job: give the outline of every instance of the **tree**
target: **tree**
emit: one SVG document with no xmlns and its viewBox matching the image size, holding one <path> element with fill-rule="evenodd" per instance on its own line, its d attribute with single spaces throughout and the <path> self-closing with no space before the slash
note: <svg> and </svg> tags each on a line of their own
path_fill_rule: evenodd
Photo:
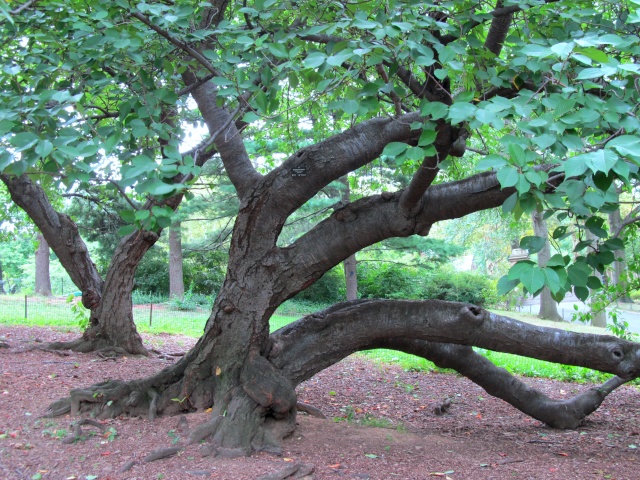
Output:
<svg viewBox="0 0 640 480">
<path fill-rule="evenodd" d="M 550 258 L 550 247 L 548 239 L 548 229 L 546 221 L 541 212 L 535 211 L 531 213 L 535 236 L 544 239 L 544 246 L 538 251 L 538 264 L 541 268 L 545 268 Z M 555 321 L 562 321 L 563 319 L 558 312 L 557 308 L 557 304 L 551 295 L 549 288 L 545 286 L 540 293 L 540 306 L 539 317 L 543 319 L 547 319 Z"/>
<path fill-rule="evenodd" d="M 157 203 L 189 186 L 171 181 L 178 172 L 192 173 L 199 148 L 186 157 L 160 144 L 179 129 L 177 122 L 163 122 L 163 112 L 180 110 L 176 97 L 190 93 L 211 136 L 204 144 L 214 146 L 236 191 L 240 207 L 233 228 L 226 277 L 199 342 L 179 362 L 148 378 L 102 382 L 51 404 L 49 415 L 93 411 L 100 418 L 126 413 L 155 415 L 211 409 L 211 420 L 190 432 L 189 443 L 211 437 L 219 453 L 230 455 L 277 449 L 281 439 L 295 429 L 296 385 L 356 350 L 383 347 L 417 354 L 456 370 L 534 418 L 558 428 L 574 428 L 614 389 L 640 374 L 640 345 L 616 337 L 581 334 L 527 325 L 490 313 L 477 306 L 444 301 L 360 300 L 340 303 L 270 333 L 268 320 L 278 307 L 357 251 L 392 237 L 427 236 L 433 224 L 499 206 L 518 217 L 541 208 L 570 219 L 599 237 L 598 243 L 578 244 L 575 258 L 552 255 L 545 268 L 528 261 L 517 263 L 499 285 L 503 292 L 520 283 L 535 295 L 546 285 L 557 299 L 572 287 L 578 296 L 588 298 L 595 271 L 607 268 L 620 244 L 607 236 L 593 212 L 611 207 L 609 191 L 614 181 L 627 185 L 638 176 L 639 123 L 633 114 L 639 95 L 634 86 L 637 13 L 625 3 L 561 2 L 498 2 L 493 6 L 473 2 L 320 4 L 312 0 L 278 5 L 272 0 L 246 3 L 222 1 L 193 5 L 188 2 L 129 4 L 120 0 L 107 5 L 91 1 L 79 3 L 26 4 L 2 24 L 17 38 L 33 38 L 37 23 L 46 18 L 47 30 L 82 59 L 63 92 L 51 93 L 63 107 L 53 116 L 42 113 L 56 129 L 66 132 L 56 119 L 104 110 L 122 123 L 97 124 L 107 144 L 105 156 L 116 150 L 123 177 L 111 180 L 122 189 L 134 189 Z M 14 117 L 4 124 L 4 142 L 22 155 L 0 154 L 8 180 L 28 178 L 27 168 L 43 160 L 50 170 L 84 171 L 78 156 L 98 168 L 99 153 L 88 130 L 48 149 L 48 124 L 30 124 Z M 551 400 L 473 352 L 471 345 L 601 370 L 617 376 L 569 400 Z M 381 171 L 400 171 L 411 178 L 405 188 L 396 189 L 392 181 L 380 183 L 380 190 L 337 208 L 312 228 L 287 242 L 279 237 L 288 219 L 334 180 L 374 166 Z M 337 113 L 337 132 L 315 143 L 297 144 L 297 133 L 313 115 L 320 130 L 328 112 Z M 147 222 L 154 208 L 123 213 L 135 230 L 122 241 L 153 240 L 161 224 Z M 15 64 L 7 63 L 8 86 L 34 83 Z M 44 65 L 63 77 L 67 62 L 43 58 Z M 498 150 L 486 153 L 482 140 L 487 134 L 500 137 Z M 2 96 L 16 110 L 33 91 L 22 90 L 19 106 L 8 89 Z M 270 151 L 267 135 L 289 139 L 279 152 Z M 18 42 L 2 49 L 20 55 L 36 55 Z M 472 167 L 467 164 L 467 144 L 483 158 Z M 97 87 L 123 95 L 104 103 Z M 541 248 L 539 239 L 525 242 L 533 254 Z M 261 152 L 249 157 L 249 143 Z M 76 149 L 71 156 L 63 153 L 71 144 Z M 122 294 L 103 288 L 104 295 Z"/>
<path fill-rule="evenodd" d="M 45 296 L 52 296 L 50 273 L 49 267 L 50 265 L 50 250 L 48 245 L 42 234 L 38 233 L 38 247 L 35 253 L 35 293 Z"/>
<path fill-rule="evenodd" d="M 355 252 L 343 261 L 343 265 L 346 289 L 346 299 L 350 301 L 358 298 L 357 260 Z M 350 189 L 348 177 L 343 177 L 339 180 L 343 187 L 340 192 L 341 194 L 341 202 L 346 205 L 350 202 Z"/>
<path fill-rule="evenodd" d="M 174 222 L 169 231 L 169 296 L 181 299 L 184 297 L 183 262 L 181 236 L 181 226 L 180 222 Z"/>
</svg>

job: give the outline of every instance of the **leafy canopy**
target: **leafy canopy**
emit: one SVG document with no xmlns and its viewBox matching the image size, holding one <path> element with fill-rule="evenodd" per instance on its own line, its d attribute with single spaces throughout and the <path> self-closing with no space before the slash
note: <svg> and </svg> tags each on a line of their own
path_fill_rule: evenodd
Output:
<svg viewBox="0 0 640 480">
<path fill-rule="evenodd" d="M 22 5 L 2 0 L 0 95 L 0 171 L 9 174 L 54 178 L 61 188 L 81 190 L 96 182 L 122 195 L 161 199 L 187 191 L 190 184 L 176 181 L 177 175 L 198 175 L 197 158 L 208 146 L 181 153 L 185 126 L 197 122 L 182 76 L 187 72 L 217 85 L 218 104 L 232 112 L 257 166 L 265 172 L 303 146 L 369 118 L 415 111 L 422 115 L 411 126 L 420 133 L 416 142 L 390 142 L 376 162 L 389 179 L 412 174 L 425 158 L 436 154 L 437 130 L 446 123 L 467 140 L 466 155 L 438 159 L 439 181 L 458 178 L 493 169 L 503 188 L 514 189 L 502 209 L 518 217 L 538 208 L 564 222 L 552 235 L 558 240 L 575 233 L 579 239 L 572 256 L 554 255 L 544 268 L 529 261 L 518 263 L 499 284 L 503 293 L 520 283 L 533 294 L 547 285 L 558 299 L 572 287 L 581 299 L 601 284 L 594 272 L 604 272 L 624 243 L 610 234 L 601 215 L 618 208 L 618 189 L 634 192 L 640 161 L 638 108 L 639 1 L 503 1 L 496 4 L 470 1 L 399 1 L 344 2 L 252 0 L 232 3 L 221 21 L 209 2 L 182 0 L 155 2 L 49 0 Z M 156 206 L 152 208 L 132 208 L 121 217 L 138 228 L 168 227 L 172 209 Z M 510 13 L 510 28 L 498 57 L 485 46 L 493 20 Z M 521 245 L 533 253 L 541 248 L 542 239 L 528 236 Z M 586 231 L 598 237 L 595 242 L 586 238 Z"/>
</svg>

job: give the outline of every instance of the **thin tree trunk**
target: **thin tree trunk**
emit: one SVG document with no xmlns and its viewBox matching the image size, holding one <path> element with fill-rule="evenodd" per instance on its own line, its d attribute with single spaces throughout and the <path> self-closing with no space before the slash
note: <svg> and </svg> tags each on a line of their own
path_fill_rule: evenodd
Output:
<svg viewBox="0 0 640 480">
<path fill-rule="evenodd" d="M 595 307 L 593 298 L 592 296 L 590 301 L 591 315 L 591 326 L 602 328 L 606 328 L 607 324 L 607 316 L 605 307 L 601 308 Z M 596 242 L 597 238 L 592 232 L 585 228 L 586 235 L 586 239 L 591 241 Z M 602 280 L 602 276 L 597 271 L 593 274 Z M 592 295 L 594 292 L 592 289 L 591 291 Z"/>
<path fill-rule="evenodd" d="M 6 292 L 4 288 L 4 279 L 2 265 L 0 261 L 0 294 L 6 294 Z"/>
<path fill-rule="evenodd" d="M 613 264 L 611 280 L 612 285 L 618 287 L 620 294 L 619 301 L 628 303 L 632 303 L 632 300 L 628 293 L 628 288 L 626 280 L 626 254 L 625 249 L 613 251 L 616 259 Z M 610 213 L 608 217 L 609 220 L 610 232 L 617 232 L 620 228 L 622 224 L 622 220 L 620 210 L 616 209 L 615 211 Z M 624 236 L 622 233 L 620 237 Z"/>
<path fill-rule="evenodd" d="M 356 255 L 355 252 L 344 260 L 343 265 L 345 277 L 346 291 L 346 298 L 348 301 L 357 299 L 358 295 L 357 263 Z M 350 186 L 348 176 L 344 176 L 340 178 L 340 183 L 342 183 L 343 187 L 340 192 L 342 205 L 347 205 L 350 201 Z"/>
<path fill-rule="evenodd" d="M 183 269 L 183 262 L 181 238 L 181 226 L 180 222 L 176 222 L 169 228 L 169 294 L 170 298 L 174 298 L 183 299 L 185 290 L 184 288 Z"/>
<path fill-rule="evenodd" d="M 532 218 L 535 235 L 545 239 L 545 245 L 538 253 L 538 263 L 541 268 L 545 266 L 550 258 L 550 247 L 548 239 L 548 229 L 546 221 L 543 217 L 542 212 L 533 211 Z M 539 318 L 555 321 L 562 321 L 563 319 L 558 312 L 557 307 L 557 302 L 552 298 L 551 293 L 548 287 L 544 287 L 540 295 L 540 305 Z"/>
<path fill-rule="evenodd" d="M 48 244 L 42 233 L 38 233 L 37 237 L 38 243 L 38 247 L 35 253 L 35 293 L 44 296 L 52 296 L 52 292 L 50 276 L 50 249 Z"/>
<path fill-rule="evenodd" d="M 348 301 L 357 299 L 358 293 L 357 266 L 356 254 L 352 254 L 343 263 L 345 276 L 346 288 L 346 298 Z"/>
</svg>

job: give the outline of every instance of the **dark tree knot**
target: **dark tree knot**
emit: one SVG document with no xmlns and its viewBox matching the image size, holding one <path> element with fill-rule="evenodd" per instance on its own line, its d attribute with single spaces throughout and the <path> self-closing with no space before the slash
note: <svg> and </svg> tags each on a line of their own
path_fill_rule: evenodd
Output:
<svg viewBox="0 0 640 480">
<path fill-rule="evenodd" d="M 469 305 L 463 307 L 460 312 L 461 315 L 472 322 L 475 325 L 480 325 L 484 322 L 485 316 L 485 312 L 481 307 L 474 305 Z"/>
</svg>

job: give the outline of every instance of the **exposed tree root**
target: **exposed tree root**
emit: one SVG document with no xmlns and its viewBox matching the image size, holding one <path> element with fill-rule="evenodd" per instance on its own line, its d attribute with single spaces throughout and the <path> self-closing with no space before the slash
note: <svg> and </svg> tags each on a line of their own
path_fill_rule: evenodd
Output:
<svg viewBox="0 0 640 480">
<path fill-rule="evenodd" d="M 325 419 L 327 418 L 320 409 L 311 405 L 298 401 L 296 405 L 297 410 L 307 413 L 307 414 L 316 418 Z"/>
<path fill-rule="evenodd" d="M 102 355 L 115 357 L 120 356 L 133 356 L 140 355 L 147 356 L 148 352 L 144 348 L 136 349 L 136 351 L 130 352 L 123 348 L 115 345 L 110 344 L 104 340 L 87 340 L 84 336 L 74 340 L 63 342 L 51 342 L 41 347 L 43 350 L 55 352 L 55 351 L 68 350 L 80 353 L 87 353 L 94 352 Z"/>
<path fill-rule="evenodd" d="M 176 454 L 183 449 L 179 447 L 168 447 L 166 448 L 156 449 L 144 457 L 143 461 L 148 463 L 157 460 L 172 456 Z"/>
<path fill-rule="evenodd" d="M 315 470 L 314 466 L 302 463 L 294 463 L 286 466 L 280 470 L 276 472 L 258 477 L 257 480 L 284 480 L 288 478 L 302 478 L 307 476 L 311 474 Z"/>
<path fill-rule="evenodd" d="M 373 348 L 389 348 L 422 356 L 442 367 L 455 369 L 482 387 L 490 394 L 503 399 L 526 414 L 556 428 L 576 428 L 585 417 L 594 411 L 608 394 L 640 372 L 640 345 L 613 337 L 581 334 L 532 326 L 490 314 L 475 306 L 439 301 L 417 302 L 360 301 L 340 305 L 307 317 L 272 334 L 262 355 L 255 348 L 242 357 L 230 357 L 222 347 L 220 357 L 215 356 L 218 338 L 212 327 L 212 338 L 203 337 L 196 346 L 177 362 L 151 377 L 139 380 L 102 382 L 85 389 L 73 389 L 68 399 L 61 399 L 50 406 L 45 416 L 89 414 L 94 418 L 102 419 L 125 414 L 146 416 L 152 420 L 159 415 L 182 414 L 212 408 L 209 421 L 190 429 L 186 421 L 179 423 L 183 441 L 172 447 L 151 452 L 144 462 L 175 454 L 179 449 L 205 441 L 203 455 L 226 457 L 246 456 L 257 450 L 280 454 L 282 440 L 294 432 L 297 409 L 321 417 L 319 409 L 297 402 L 294 386 L 357 350 Z M 499 350 L 519 353 L 523 344 L 527 355 L 556 362 L 582 365 L 620 375 L 569 400 L 552 400 L 474 352 L 470 345 L 499 346 Z M 446 414 L 452 403 L 445 401 L 433 411 L 437 414 Z"/>
<path fill-rule="evenodd" d="M 62 440 L 62 443 L 67 444 L 73 443 L 81 438 L 83 434 L 82 425 L 89 425 L 97 428 L 103 433 L 107 430 L 106 426 L 94 420 L 90 419 L 82 419 L 74 423 L 72 427 L 74 432 L 70 434 Z"/>
</svg>

